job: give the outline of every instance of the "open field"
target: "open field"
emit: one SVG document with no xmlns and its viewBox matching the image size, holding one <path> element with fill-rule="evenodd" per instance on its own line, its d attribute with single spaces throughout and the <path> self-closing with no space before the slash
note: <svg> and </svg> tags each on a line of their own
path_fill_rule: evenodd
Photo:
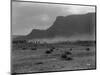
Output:
<svg viewBox="0 0 100 75">
<path fill-rule="evenodd" d="M 42 72 L 55 71 L 70 70 L 90 69 L 94 69 L 96 68 L 95 53 L 95 46 L 86 46 L 74 45 L 70 45 L 66 44 L 60 45 L 56 44 L 58 45 L 55 45 L 53 51 L 49 53 L 45 53 L 51 49 L 48 47 L 37 47 L 37 49 L 35 50 L 28 49 L 24 50 L 12 50 L 12 73 L 22 73 L 37 72 Z M 66 56 L 63 56 L 64 55 Z"/>
<path fill-rule="evenodd" d="M 12 0 L 11 3 L 12 8 L 11 6 L 12 11 L 11 12 L 12 17 L 11 28 L 11 74 L 14 75 L 35 73 L 48 72 L 55 72 L 68 71 L 85 70 L 96 69 L 96 6 L 88 5 L 82 5 L 82 6 L 75 4 L 54 3 L 44 2 L 36 2 L 28 1 Z"/>
</svg>

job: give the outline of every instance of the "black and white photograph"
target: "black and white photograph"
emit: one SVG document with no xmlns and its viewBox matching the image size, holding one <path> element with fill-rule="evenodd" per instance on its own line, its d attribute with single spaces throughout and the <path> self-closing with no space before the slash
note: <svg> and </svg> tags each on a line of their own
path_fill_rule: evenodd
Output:
<svg viewBox="0 0 100 75">
<path fill-rule="evenodd" d="M 51 72 L 71 71 L 84 70 L 92 70 L 96 69 L 96 6 L 94 5 L 88 5 L 60 3 L 39 2 L 31 1 L 22 1 L 12 0 L 11 3 L 11 71 L 12 75 L 23 74 L 29 74 Z"/>
</svg>

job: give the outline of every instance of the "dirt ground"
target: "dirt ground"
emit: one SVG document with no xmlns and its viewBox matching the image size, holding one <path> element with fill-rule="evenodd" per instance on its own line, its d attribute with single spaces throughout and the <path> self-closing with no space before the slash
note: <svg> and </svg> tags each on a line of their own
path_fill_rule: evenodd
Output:
<svg viewBox="0 0 100 75">
<path fill-rule="evenodd" d="M 12 55 L 11 59 L 12 57 L 11 63 L 12 61 L 11 65 L 12 69 L 12 73 L 21 73 L 36 72 L 41 72 L 56 71 L 71 70 L 90 69 L 94 69 L 96 68 L 95 53 L 95 46 L 89 46 L 87 47 L 91 50 L 88 51 L 86 50 L 87 46 L 69 46 L 65 45 L 63 46 L 57 47 L 52 53 L 48 54 L 47 54 L 44 52 L 50 49 L 48 48 L 39 48 L 36 50 L 16 50 L 12 51 Z M 61 54 L 62 54 L 66 51 L 70 51 L 72 54 L 68 56 L 72 58 L 71 60 L 65 60 L 61 58 Z M 70 48 L 72 48 L 71 52 L 70 49 Z"/>
</svg>

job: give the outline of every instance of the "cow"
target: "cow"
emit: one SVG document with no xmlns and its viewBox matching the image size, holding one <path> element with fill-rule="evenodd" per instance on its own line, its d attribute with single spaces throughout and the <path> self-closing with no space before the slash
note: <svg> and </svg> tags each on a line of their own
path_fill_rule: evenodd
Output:
<svg viewBox="0 0 100 75">
<path fill-rule="evenodd" d="M 86 48 L 86 51 L 90 51 L 90 48 Z"/>
</svg>

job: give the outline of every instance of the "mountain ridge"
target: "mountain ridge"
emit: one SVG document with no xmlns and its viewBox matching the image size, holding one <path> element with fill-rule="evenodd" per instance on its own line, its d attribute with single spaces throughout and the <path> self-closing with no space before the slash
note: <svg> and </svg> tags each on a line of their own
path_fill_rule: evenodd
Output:
<svg viewBox="0 0 100 75">
<path fill-rule="evenodd" d="M 40 38 L 38 39 L 43 38 L 53 38 L 57 36 L 67 37 L 71 37 L 73 35 L 77 35 L 84 34 L 82 35 L 87 34 L 85 35 L 89 34 L 87 35 L 93 35 L 93 33 L 95 29 L 95 19 L 96 13 L 89 13 L 85 14 L 74 15 L 64 16 L 57 16 L 55 21 L 54 21 L 53 25 L 46 30 L 33 29 L 29 34 L 25 36 L 17 37 L 17 39 L 31 39 Z"/>
</svg>

